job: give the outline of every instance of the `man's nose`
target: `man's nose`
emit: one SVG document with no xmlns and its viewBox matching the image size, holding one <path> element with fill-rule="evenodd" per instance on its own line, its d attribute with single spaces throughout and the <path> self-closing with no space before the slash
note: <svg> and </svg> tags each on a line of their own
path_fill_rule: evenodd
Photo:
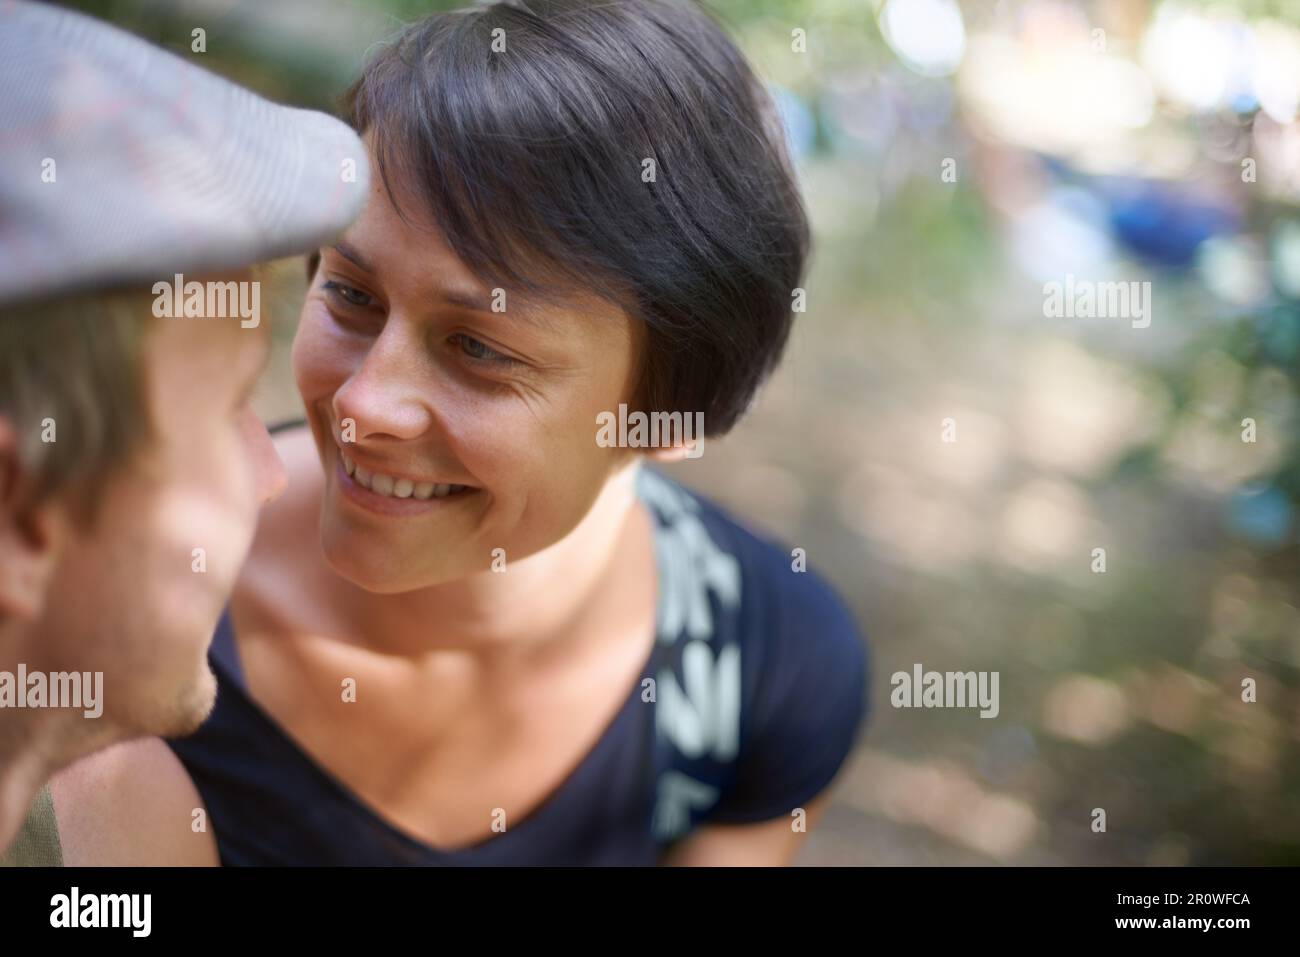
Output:
<svg viewBox="0 0 1300 957">
<path fill-rule="evenodd" d="M 254 467 L 257 500 L 260 506 L 268 504 L 280 495 L 287 486 L 287 473 L 265 425 L 249 405 L 244 411 L 242 425 Z"/>
</svg>

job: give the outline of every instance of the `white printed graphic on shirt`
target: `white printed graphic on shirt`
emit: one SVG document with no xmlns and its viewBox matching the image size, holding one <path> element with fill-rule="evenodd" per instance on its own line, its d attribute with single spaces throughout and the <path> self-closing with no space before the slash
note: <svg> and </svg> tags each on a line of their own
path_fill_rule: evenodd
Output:
<svg viewBox="0 0 1300 957">
<path fill-rule="evenodd" d="M 684 632 L 692 638 L 709 638 L 714 632 L 709 596 L 711 590 L 724 608 L 738 608 L 741 596 L 741 576 L 738 560 L 718 548 L 697 516 L 698 505 L 693 499 L 644 469 L 639 477 L 641 495 L 665 520 L 655 540 L 660 577 L 659 604 L 657 611 L 659 641 L 671 645 Z"/>
<path fill-rule="evenodd" d="M 735 760 L 739 747 L 741 699 L 741 653 L 739 645 L 731 641 L 713 654 L 714 624 L 710 595 L 727 611 L 740 607 L 741 575 L 738 559 L 719 548 L 698 516 L 699 506 L 693 498 L 646 469 L 639 474 L 639 491 L 644 501 L 658 512 L 663 522 L 655 537 L 659 573 L 658 642 L 672 647 L 683 634 L 689 640 L 680 650 L 680 678 L 672 667 L 660 668 L 656 678 L 658 696 L 655 706 L 656 732 L 688 759 L 707 758 L 723 764 Z M 659 778 L 652 822 L 654 837 L 661 841 L 671 841 L 690 830 L 692 811 L 705 811 L 719 800 L 718 788 L 675 769 L 664 772 Z"/>
<path fill-rule="evenodd" d="M 673 839 L 690 829 L 690 808 L 703 809 L 710 807 L 717 799 L 717 789 L 676 771 L 669 771 L 660 776 L 652 827 L 655 838 L 664 841 Z"/>
<path fill-rule="evenodd" d="M 682 669 L 686 690 L 677 683 L 675 675 L 668 669 L 661 672 L 658 679 L 659 697 L 657 708 L 658 726 L 683 754 L 693 759 L 710 753 L 714 759 L 725 762 L 735 757 L 738 749 L 741 675 L 739 646 L 735 644 L 726 645 L 715 659 L 707 642 L 691 641 L 682 651 Z"/>
</svg>

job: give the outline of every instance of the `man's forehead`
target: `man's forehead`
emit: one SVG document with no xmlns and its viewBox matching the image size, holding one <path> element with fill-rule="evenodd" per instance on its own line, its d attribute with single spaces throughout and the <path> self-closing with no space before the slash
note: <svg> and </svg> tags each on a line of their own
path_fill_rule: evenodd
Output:
<svg viewBox="0 0 1300 957">
<path fill-rule="evenodd" d="M 175 277 L 154 287 L 153 314 L 149 320 L 169 361 L 197 368 L 225 362 L 231 376 L 242 376 L 246 363 L 261 364 L 271 346 L 271 318 L 264 311 L 261 283 L 253 269 L 249 268 L 195 276 Z"/>
<path fill-rule="evenodd" d="M 241 328 L 237 319 L 153 319 L 158 325 L 156 338 L 168 361 L 182 363 L 195 368 L 211 366 L 218 369 L 225 368 L 232 376 L 242 373 L 246 363 L 261 363 L 270 349 L 272 339 L 266 322 L 255 328 Z"/>
</svg>

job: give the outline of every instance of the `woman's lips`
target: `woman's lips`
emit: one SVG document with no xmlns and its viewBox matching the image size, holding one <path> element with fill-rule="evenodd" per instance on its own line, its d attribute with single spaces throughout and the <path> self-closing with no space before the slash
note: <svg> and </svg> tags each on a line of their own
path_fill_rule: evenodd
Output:
<svg viewBox="0 0 1300 957">
<path fill-rule="evenodd" d="M 469 486 L 459 484 L 417 480 L 370 470 L 355 462 L 346 450 L 340 449 L 340 455 L 346 472 L 361 486 L 378 494 L 400 499 L 413 498 L 424 500 L 444 497 L 470 490 Z"/>
<path fill-rule="evenodd" d="M 469 486 L 438 483 L 416 483 L 409 479 L 370 472 L 354 462 L 340 449 L 336 461 L 336 474 L 341 492 L 352 502 L 372 512 L 389 515 L 410 515 L 445 507 L 473 496 L 478 490 Z"/>
</svg>

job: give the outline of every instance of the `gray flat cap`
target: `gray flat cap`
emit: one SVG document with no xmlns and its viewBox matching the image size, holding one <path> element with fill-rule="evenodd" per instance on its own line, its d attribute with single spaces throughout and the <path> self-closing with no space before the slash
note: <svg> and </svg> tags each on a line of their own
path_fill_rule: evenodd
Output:
<svg viewBox="0 0 1300 957">
<path fill-rule="evenodd" d="M 322 113 L 277 105 L 139 38 L 80 14 L 35 3 L 0 0 L 0 304 L 66 290 L 168 279 L 178 272 L 196 274 L 230 269 L 315 248 L 343 230 L 360 211 L 368 195 L 369 168 L 363 143 L 346 125 Z"/>
</svg>

